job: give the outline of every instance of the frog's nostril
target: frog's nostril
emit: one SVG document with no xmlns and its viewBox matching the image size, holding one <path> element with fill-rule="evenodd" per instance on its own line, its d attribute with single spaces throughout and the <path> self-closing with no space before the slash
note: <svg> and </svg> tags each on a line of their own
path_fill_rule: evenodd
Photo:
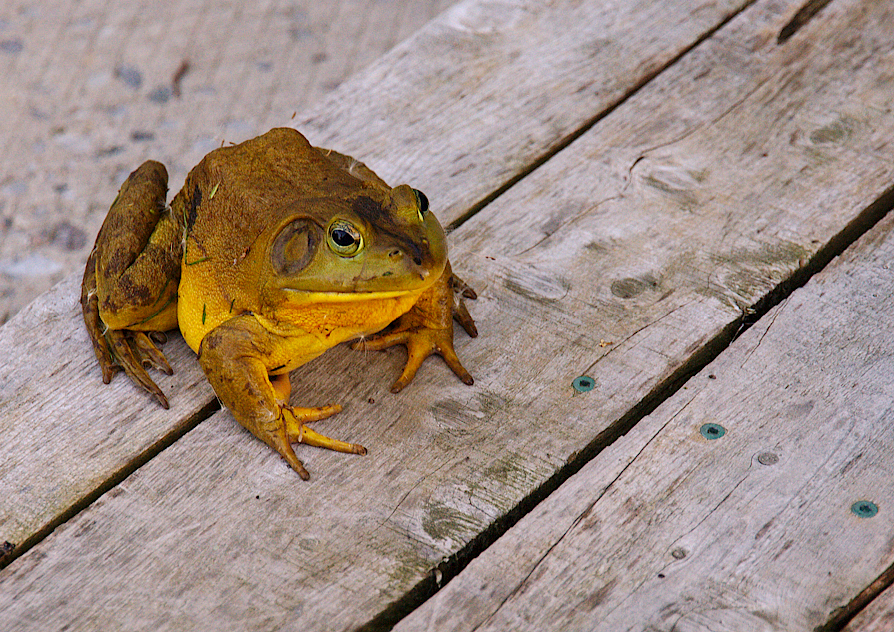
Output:
<svg viewBox="0 0 894 632">
<path fill-rule="evenodd" d="M 422 261 L 421 257 L 417 256 L 413 258 L 414 263 L 417 265 L 422 265 Z"/>
<path fill-rule="evenodd" d="M 390 251 L 388 256 L 393 259 L 395 258 L 399 258 L 402 254 L 400 250 L 397 249 Z"/>
</svg>

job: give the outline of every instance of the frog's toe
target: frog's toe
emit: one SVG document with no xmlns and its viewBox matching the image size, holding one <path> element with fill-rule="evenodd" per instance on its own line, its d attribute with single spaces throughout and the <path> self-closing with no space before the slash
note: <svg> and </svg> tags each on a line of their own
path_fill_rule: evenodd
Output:
<svg viewBox="0 0 894 632">
<path fill-rule="evenodd" d="M 100 360 L 103 370 L 104 382 L 108 383 L 112 376 L 120 367 L 135 383 L 154 396 L 163 408 L 168 409 L 169 403 L 163 392 L 148 375 L 145 366 L 152 366 L 171 375 L 173 371 L 163 355 L 145 333 L 139 332 L 130 332 L 126 330 L 107 330 L 103 336 L 107 343 L 110 350 L 113 364 L 108 366 Z"/>
<path fill-rule="evenodd" d="M 453 317 L 463 328 L 469 336 L 473 338 L 478 336 L 478 331 L 476 325 L 465 304 L 464 300 L 460 299 L 457 303 L 453 313 Z"/>
<path fill-rule="evenodd" d="M 451 285 L 454 292 L 460 294 L 462 297 L 474 300 L 477 299 L 477 295 L 476 291 L 455 274 L 451 274 Z"/>
<path fill-rule="evenodd" d="M 173 370 L 162 352 L 158 349 L 150 336 L 143 332 L 135 332 L 133 335 L 132 346 L 143 367 L 152 367 L 168 375 L 173 375 Z"/>
<path fill-rule="evenodd" d="M 397 393 L 413 380 L 419 368 L 426 358 L 434 354 L 440 355 L 449 367 L 466 385 L 475 383 L 472 377 L 462 365 L 456 354 L 453 343 L 453 333 L 451 328 L 443 329 L 420 328 L 412 330 L 402 330 L 367 339 L 351 346 L 356 349 L 360 348 L 380 350 L 399 344 L 405 345 L 409 354 L 403 372 L 390 388 L 391 392 Z"/>
<path fill-rule="evenodd" d="M 291 443 L 302 443 L 341 452 L 363 455 L 367 453 L 366 449 L 360 445 L 329 438 L 309 428 L 306 423 L 327 418 L 341 411 L 341 406 L 337 404 L 314 408 L 303 408 L 288 406 L 282 406 L 281 413 L 281 430 L 263 439 L 280 453 L 303 480 L 309 480 L 309 474 L 292 447 Z"/>
<path fill-rule="evenodd" d="M 366 448 L 361 445 L 330 438 L 318 433 L 306 425 L 311 422 L 327 418 L 341 411 L 342 407 L 336 404 L 315 408 L 299 408 L 288 406 L 283 406 L 283 413 L 287 436 L 290 443 L 301 443 L 341 452 L 363 455 L 367 453 Z"/>
</svg>

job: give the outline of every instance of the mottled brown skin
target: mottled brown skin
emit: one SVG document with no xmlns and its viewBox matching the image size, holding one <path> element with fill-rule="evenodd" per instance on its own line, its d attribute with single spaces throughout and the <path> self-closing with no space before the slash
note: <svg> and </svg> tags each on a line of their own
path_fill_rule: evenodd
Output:
<svg viewBox="0 0 894 632">
<path fill-rule="evenodd" d="M 120 369 L 167 408 L 167 399 L 145 370 L 150 366 L 170 374 L 172 369 L 156 346 L 160 332 L 179 327 L 187 343 L 198 353 L 200 363 L 217 395 L 243 426 L 280 453 L 304 480 L 309 476 L 290 444 L 298 442 L 363 455 L 366 448 L 319 435 L 305 424 L 340 412 L 338 404 L 309 409 L 290 406 L 289 372 L 341 342 L 361 338 L 367 348 L 382 349 L 399 343 L 408 346 L 408 364 L 391 389 L 396 393 L 410 382 L 424 359 L 436 352 L 467 385 L 473 382 L 453 349 L 453 317 L 473 336 L 475 325 L 454 289 L 473 299 L 475 294 L 451 273 L 443 231 L 422 194 L 406 185 L 390 188 L 363 164 L 335 152 L 314 148 L 295 130 L 282 128 L 238 145 L 212 151 L 190 172 L 183 187 L 166 208 L 167 173 L 160 163 L 148 161 L 128 177 L 111 208 L 86 265 L 81 296 L 84 319 L 106 382 Z M 391 325 L 386 334 L 371 337 Z"/>
</svg>

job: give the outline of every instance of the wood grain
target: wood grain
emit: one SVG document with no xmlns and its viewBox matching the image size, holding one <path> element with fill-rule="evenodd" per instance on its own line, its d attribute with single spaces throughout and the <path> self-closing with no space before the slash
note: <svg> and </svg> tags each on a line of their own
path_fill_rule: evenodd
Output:
<svg viewBox="0 0 894 632">
<path fill-rule="evenodd" d="M 0 508 L 0 540 L 27 547 L 98 491 L 170 440 L 192 425 L 192 418 L 215 398 L 193 354 L 178 335 L 173 335 L 163 349 L 176 370 L 175 376 L 157 375 L 159 387 L 172 396 L 170 410 L 160 409 L 144 392 L 135 390 L 121 375 L 105 388 L 83 324 L 78 298 L 80 294 L 80 275 L 73 275 L 36 300 L 0 329 L 0 349 L 5 360 L 0 365 L 0 433 L 4 438 L 0 452 L 0 492 L 4 500 Z"/>
<path fill-rule="evenodd" d="M 889 577 L 894 555 L 891 511 L 894 506 L 894 468 L 890 456 L 894 447 L 894 340 L 887 334 L 894 326 L 890 305 L 894 297 L 894 216 L 889 216 L 841 257 L 767 315 L 625 437 L 587 465 L 466 568 L 464 572 L 395 628 L 399 632 L 418 630 L 670 630 L 755 631 L 820 629 L 879 577 Z M 890 602 L 885 595 L 847 629 L 890 630 Z M 879 508 L 875 517 L 859 517 L 851 507 L 861 501 L 872 501 Z M 703 424 L 720 424 L 726 433 L 710 442 L 700 433 Z"/>
<path fill-rule="evenodd" d="M 662 3 L 662 18 L 675 29 L 646 28 L 656 20 L 653 3 L 632 4 L 609 16 L 599 4 L 568 1 L 547 6 L 534 2 L 465 2 L 424 29 L 364 74 L 345 84 L 311 113 L 307 126 L 314 142 L 326 141 L 359 157 L 394 180 L 435 184 L 431 174 L 442 183 L 436 188 L 438 215 L 446 223 L 467 211 L 470 190 L 476 199 L 493 193 L 534 158 L 611 106 L 644 79 L 644 69 L 660 67 L 743 3 L 730 1 L 716 3 L 691 17 L 687 2 Z M 11 439 L 0 446 L 4 477 L 0 478 L 0 495 L 13 500 L 0 506 L 0 540 L 26 546 L 140 460 L 213 400 L 192 358 L 176 336 L 172 339 L 174 379 L 159 381 L 176 408 L 169 414 L 159 410 L 121 376 L 108 387 L 102 385 L 75 309 L 77 279 L 72 278 L 33 308 L 41 315 L 22 314 L 4 327 L 0 352 L 12 360 L 4 366 L 0 394 L 0 426 Z M 551 95 L 541 114 L 533 115 L 511 100 L 524 93 Z M 538 52 L 561 72 L 531 73 L 527 66 Z M 469 148 L 483 145 L 513 159 L 506 161 L 482 154 L 470 162 Z M 220 20 L 203 28 L 226 29 L 227 16 L 215 13 L 200 20 Z M 189 166 L 167 159 L 175 149 L 157 156 L 169 164 L 172 174 Z M 343 378 L 320 379 L 340 398 Z M 619 74 L 606 88 L 605 67 Z M 493 97 L 487 117 L 475 110 Z M 508 87 L 497 100 L 493 81 Z M 590 93 L 578 92 L 582 81 L 592 81 Z M 40 359 L 33 361 L 25 350 L 40 350 Z M 36 386 L 53 392 L 48 401 Z M 453 173 L 456 162 L 463 161 L 462 173 Z M 497 106 L 507 108 L 504 116 L 496 116 Z M 560 43 L 547 36 L 561 31 Z M 280 125 L 290 122 L 290 116 L 281 116 Z M 40 404 L 55 400 L 56 407 Z"/>
<path fill-rule="evenodd" d="M 563 146 L 619 102 L 753 0 L 726 0 L 702 4 L 696 9 L 686 0 L 614 3 L 571 0 L 549 3 L 520 0 L 467 0 L 456 4 L 410 39 L 395 48 L 328 100 L 296 119 L 294 124 L 318 146 L 333 146 L 372 165 L 387 183 L 409 181 L 427 193 L 439 218 L 446 225 L 462 217 Z"/>
<path fill-rule="evenodd" d="M 1 616 L 15 630 L 40 617 L 46 626 L 79 620 L 117 629 L 138 629 L 149 621 L 174 629 L 351 628 L 399 613 L 411 591 L 433 589 L 440 571 L 564 467 L 576 461 L 653 393 L 695 366 L 710 345 L 723 341 L 762 300 L 883 211 L 876 203 L 892 182 L 891 116 L 886 107 L 891 42 L 881 26 L 890 22 L 890 6 L 852 0 L 830 6 L 780 47 L 775 35 L 797 9 L 797 3 L 761 2 L 752 7 L 599 122 L 593 129 L 457 229 L 451 236 L 455 268 L 482 293 L 472 308 L 483 335 L 473 342 L 460 337 L 459 350 L 477 381 L 468 389 L 435 362 L 427 363 L 412 386 L 396 397 L 386 392 L 402 361 L 402 353 L 362 354 L 339 348 L 293 374 L 294 402 L 309 405 L 340 400 L 346 411 L 324 422 L 326 433 L 365 444 L 371 453 L 362 459 L 305 448 L 299 451 L 314 479 L 303 485 L 281 461 L 236 426 L 226 411 L 211 417 L 2 572 Z M 582 374 L 593 378 L 596 389 L 577 395 L 571 381 Z M 655 490 L 660 469 L 639 478 L 646 490 Z M 641 529 L 656 518 L 643 506 Z"/>
</svg>

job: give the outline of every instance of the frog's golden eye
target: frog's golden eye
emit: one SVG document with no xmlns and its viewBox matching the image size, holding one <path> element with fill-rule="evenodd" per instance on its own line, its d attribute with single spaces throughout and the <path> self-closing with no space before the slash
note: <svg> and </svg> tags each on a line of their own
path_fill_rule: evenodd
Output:
<svg viewBox="0 0 894 632">
<path fill-rule="evenodd" d="M 363 246 L 363 240 L 362 236 L 355 226 L 346 220 L 336 220 L 329 226 L 328 233 L 328 245 L 335 253 L 341 256 L 348 257 L 353 256 L 359 252 Z"/>
<path fill-rule="evenodd" d="M 416 198 L 417 204 L 418 209 L 420 214 L 420 218 L 424 218 L 429 210 L 429 201 L 426 195 L 422 192 L 416 189 L 413 189 L 413 192 Z"/>
</svg>

